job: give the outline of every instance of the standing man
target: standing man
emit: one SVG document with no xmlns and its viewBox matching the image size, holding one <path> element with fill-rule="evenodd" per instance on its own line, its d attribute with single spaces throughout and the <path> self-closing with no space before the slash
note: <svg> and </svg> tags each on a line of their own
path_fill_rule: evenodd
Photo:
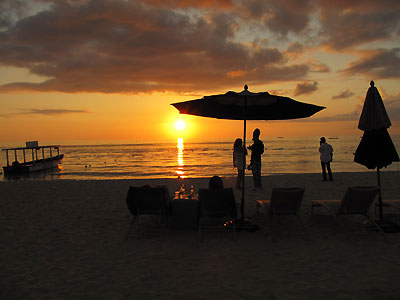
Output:
<svg viewBox="0 0 400 300">
<path fill-rule="evenodd" d="M 256 128 L 253 133 L 253 145 L 249 146 L 248 149 L 252 151 L 251 156 L 251 161 L 249 167 L 252 171 L 254 182 L 254 186 L 257 190 L 257 188 L 262 188 L 261 183 L 261 156 L 264 152 L 264 146 L 263 142 L 259 139 L 260 133 L 260 129 Z"/>
<path fill-rule="evenodd" d="M 321 165 L 322 169 L 323 181 L 327 181 L 326 170 L 327 168 L 328 172 L 329 180 L 332 181 L 333 179 L 330 164 L 333 158 L 333 147 L 329 144 L 326 141 L 325 137 L 321 137 L 320 140 L 320 145 L 319 149 L 320 155 Z"/>
</svg>

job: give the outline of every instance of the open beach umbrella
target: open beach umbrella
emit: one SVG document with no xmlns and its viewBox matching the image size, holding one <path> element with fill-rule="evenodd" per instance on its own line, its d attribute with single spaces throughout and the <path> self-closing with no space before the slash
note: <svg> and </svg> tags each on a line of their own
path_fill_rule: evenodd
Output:
<svg viewBox="0 0 400 300">
<path fill-rule="evenodd" d="M 382 203 L 382 199 L 380 187 L 380 169 L 389 165 L 393 162 L 399 161 L 399 157 L 387 129 L 392 125 L 386 111 L 381 97 L 372 80 L 365 99 L 365 100 L 362 112 L 359 120 L 358 129 L 365 131 L 355 154 L 354 161 L 365 166 L 369 169 L 377 169 L 377 176 L 379 191 L 378 195 L 379 211 L 379 218 L 381 222 L 383 220 Z"/>
<path fill-rule="evenodd" d="M 304 118 L 309 117 L 326 107 L 300 102 L 287 97 L 272 95 L 267 92 L 254 93 L 249 91 L 246 84 L 244 90 L 239 93 L 231 91 L 224 94 L 205 96 L 201 99 L 186 101 L 172 104 L 180 113 L 213 118 L 221 119 L 240 120 L 244 120 L 244 131 L 243 136 L 244 148 L 246 145 L 246 120 L 282 120 Z M 244 199 L 245 183 L 244 185 L 245 176 L 243 176 L 243 183 L 241 207 L 241 216 L 244 220 Z M 244 170 L 245 168 L 245 159 L 244 162 Z"/>
</svg>

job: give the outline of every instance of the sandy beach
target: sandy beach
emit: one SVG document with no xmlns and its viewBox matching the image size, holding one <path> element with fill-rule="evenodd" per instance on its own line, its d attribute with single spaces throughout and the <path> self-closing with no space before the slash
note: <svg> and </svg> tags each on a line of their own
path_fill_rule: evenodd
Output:
<svg viewBox="0 0 400 300">
<path fill-rule="evenodd" d="M 378 233 L 361 227 L 362 217 L 343 217 L 351 238 L 347 238 L 336 222 L 321 209 L 321 215 L 311 216 L 311 199 L 341 199 L 349 185 L 377 185 L 376 171 L 360 173 L 336 173 L 334 182 L 322 182 L 321 174 L 294 174 L 263 177 L 263 190 L 253 191 L 252 177 L 246 177 L 246 215 L 262 225 L 264 216 L 256 213 L 256 199 L 269 199 L 272 187 L 302 186 L 306 188 L 301 214 L 312 240 L 305 239 L 297 218 L 283 217 L 279 219 L 275 243 L 261 230 L 254 232 L 239 231 L 235 240 L 229 233 L 209 233 L 201 244 L 196 231 L 169 229 L 164 237 L 152 231 L 131 235 L 127 241 L 122 242 L 132 219 L 126 205 L 125 198 L 129 186 L 166 184 L 171 195 L 182 182 L 187 186 L 194 185 L 195 189 L 208 187 L 208 179 L 182 179 L 77 181 L 69 180 L 0 182 L 0 299 L 233 299 L 400 299 L 400 233 L 387 234 L 389 243 Z M 383 199 L 400 199 L 400 173 L 383 170 L 381 174 Z M 234 187 L 235 178 L 223 178 L 226 187 Z M 389 217 L 399 221 L 396 211 L 385 210 Z M 240 203 L 240 191 L 235 190 L 236 203 Z"/>
</svg>

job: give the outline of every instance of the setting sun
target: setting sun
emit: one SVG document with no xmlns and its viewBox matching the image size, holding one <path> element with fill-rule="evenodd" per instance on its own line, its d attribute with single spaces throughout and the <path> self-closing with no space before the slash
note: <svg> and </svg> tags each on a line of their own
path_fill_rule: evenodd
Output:
<svg viewBox="0 0 400 300">
<path fill-rule="evenodd" d="M 182 120 L 177 120 L 175 123 L 175 128 L 178 130 L 183 130 L 186 126 L 185 122 Z"/>
</svg>

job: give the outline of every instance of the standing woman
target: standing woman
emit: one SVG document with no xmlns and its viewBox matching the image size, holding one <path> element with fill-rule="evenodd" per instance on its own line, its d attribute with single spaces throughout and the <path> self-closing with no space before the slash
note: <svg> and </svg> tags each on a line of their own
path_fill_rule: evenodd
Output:
<svg viewBox="0 0 400 300">
<path fill-rule="evenodd" d="M 245 169 L 244 171 L 245 161 L 245 155 L 247 155 L 247 150 L 244 148 L 242 139 L 241 138 L 237 138 L 234 143 L 233 148 L 233 165 L 235 169 L 236 167 L 238 171 L 236 187 L 238 189 L 242 189 L 241 185 L 243 180 Z"/>
</svg>

